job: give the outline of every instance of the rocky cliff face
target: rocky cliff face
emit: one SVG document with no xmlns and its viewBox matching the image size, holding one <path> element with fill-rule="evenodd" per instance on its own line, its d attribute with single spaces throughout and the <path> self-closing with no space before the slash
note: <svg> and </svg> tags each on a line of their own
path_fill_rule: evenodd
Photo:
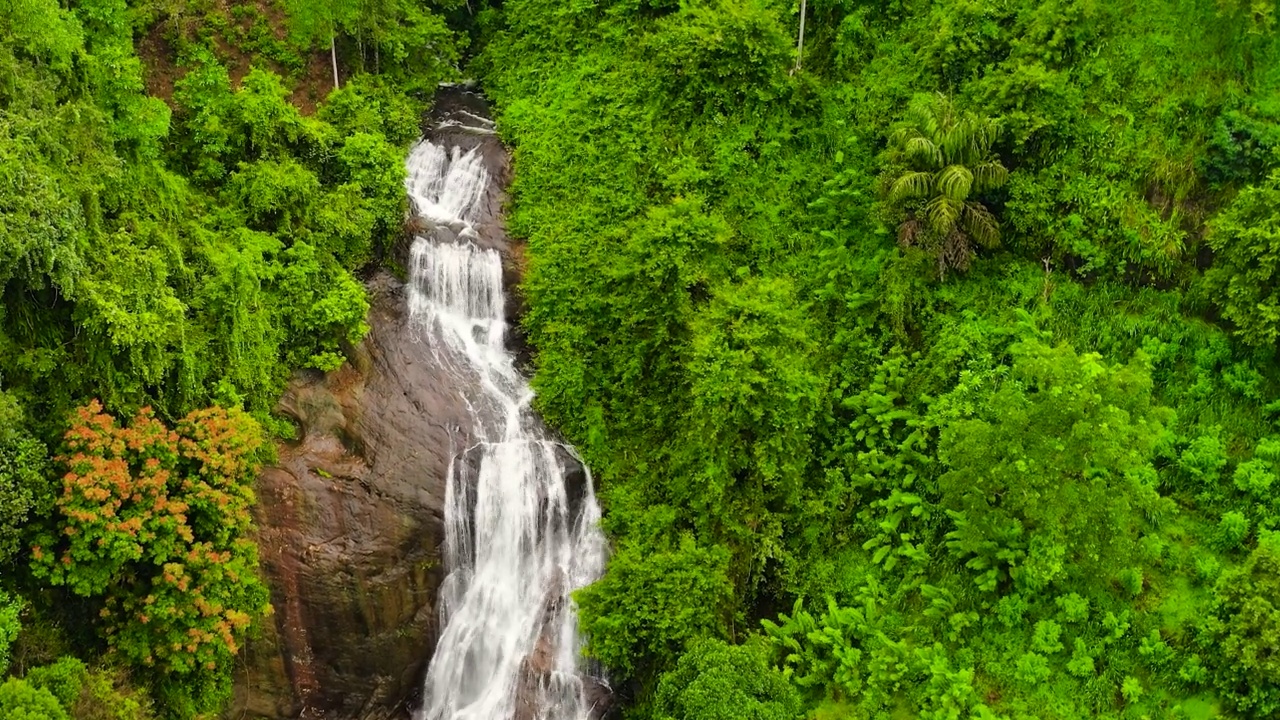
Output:
<svg viewBox="0 0 1280 720">
<path fill-rule="evenodd" d="M 470 444 L 470 421 L 461 397 L 410 328 L 403 284 L 382 271 L 368 282 L 371 297 L 370 332 L 346 366 L 326 376 L 316 373 L 298 375 L 280 401 L 279 410 L 298 422 L 298 439 L 279 447 L 279 463 L 262 471 L 257 516 L 262 567 L 271 587 L 275 616 L 269 619 L 262 638 L 249 646 L 236 676 L 236 697 L 228 717 L 294 718 L 309 717 L 342 720 L 381 720 L 408 716 L 437 639 L 436 591 L 445 571 L 440 565 L 445 487 L 449 460 Z M 495 136 L 447 130 L 437 131 L 453 144 L 481 146 L 491 176 L 487 218 L 477 226 L 484 242 L 503 251 L 509 284 L 518 276 L 500 217 L 507 176 L 507 155 Z M 450 112 L 484 112 L 477 97 L 454 92 L 441 99 L 436 120 Z"/>
</svg>

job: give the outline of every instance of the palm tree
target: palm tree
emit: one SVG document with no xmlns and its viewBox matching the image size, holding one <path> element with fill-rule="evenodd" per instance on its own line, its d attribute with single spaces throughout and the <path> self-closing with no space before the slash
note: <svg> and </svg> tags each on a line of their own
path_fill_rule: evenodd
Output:
<svg viewBox="0 0 1280 720">
<path fill-rule="evenodd" d="M 890 139 L 892 161 L 906 169 L 889 183 L 886 194 L 889 204 L 907 216 L 899 227 L 899 243 L 905 247 L 919 246 L 936 256 L 942 275 L 949 268 L 966 270 L 974 253 L 974 242 L 992 248 L 1000 242 L 1000 226 L 995 217 L 975 196 L 1005 185 L 1008 175 L 1007 171 L 991 151 L 998 132 L 995 121 L 958 111 L 946 96 L 939 94 L 930 103 L 913 106 L 906 123 L 893 133 Z"/>
</svg>

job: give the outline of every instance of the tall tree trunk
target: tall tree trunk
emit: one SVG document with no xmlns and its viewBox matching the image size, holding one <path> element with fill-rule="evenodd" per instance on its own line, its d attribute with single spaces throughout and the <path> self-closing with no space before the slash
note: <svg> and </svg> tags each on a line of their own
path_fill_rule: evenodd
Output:
<svg viewBox="0 0 1280 720">
<path fill-rule="evenodd" d="M 796 63 L 792 73 L 801 70 L 803 48 L 806 8 L 806 0 L 801 0 L 800 11 L 800 18 L 798 39 Z"/>
<path fill-rule="evenodd" d="M 336 56 L 336 33 L 331 33 L 331 57 L 333 76 L 333 84 L 335 90 L 339 88 L 339 83 L 338 66 Z"/>
</svg>

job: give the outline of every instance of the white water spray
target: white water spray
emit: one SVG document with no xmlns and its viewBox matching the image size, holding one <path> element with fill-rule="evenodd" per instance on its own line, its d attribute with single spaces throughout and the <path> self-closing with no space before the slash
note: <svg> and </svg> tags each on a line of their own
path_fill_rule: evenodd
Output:
<svg viewBox="0 0 1280 720">
<path fill-rule="evenodd" d="M 445 563 L 448 574 L 439 591 L 439 608 L 442 632 L 425 681 L 423 704 L 414 720 L 585 720 L 592 715 L 586 684 L 603 682 L 585 669 L 571 592 L 601 575 L 607 553 L 589 472 L 572 488 L 577 456 L 549 434 L 528 407 L 534 394 L 504 346 L 505 325 L 501 259 L 498 251 L 477 247 L 475 228 L 489 184 L 480 149 L 445 148 L 423 140 L 409 153 L 406 184 L 414 211 L 429 231 L 413 240 L 408 305 L 414 325 L 441 364 L 452 372 L 472 413 L 476 444 L 456 454 L 450 466 L 446 497 Z"/>
</svg>

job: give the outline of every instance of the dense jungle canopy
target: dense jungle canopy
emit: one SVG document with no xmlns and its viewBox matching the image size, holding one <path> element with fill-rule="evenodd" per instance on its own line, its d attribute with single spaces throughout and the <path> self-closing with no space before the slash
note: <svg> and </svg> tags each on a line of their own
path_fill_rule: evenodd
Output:
<svg viewBox="0 0 1280 720">
<path fill-rule="evenodd" d="M 364 274 L 394 264 L 405 213 L 403 158 L 440 81 L 475 78 L 487 92 L 515 162 L 508 226 L 526 244 L 523 289 L 538 408 L 594 469 L 613 551 L 606 576 L 577 595 L 590 654 L 606 667 L 628 720 L 1024 720 L 1280 718 L 1280 9 L 1275 0 L 439 0 L 10 0 L 0 4 L 0 665 L 0 716 L 30 720 L 135 720 L 216 717 L 229 698 L 232 663 L 270 613 L 249 515 L 257 469 L 295 429 L 272 408 L 293 370 L 336 370 L 366 331 Z"/>
</svg>

